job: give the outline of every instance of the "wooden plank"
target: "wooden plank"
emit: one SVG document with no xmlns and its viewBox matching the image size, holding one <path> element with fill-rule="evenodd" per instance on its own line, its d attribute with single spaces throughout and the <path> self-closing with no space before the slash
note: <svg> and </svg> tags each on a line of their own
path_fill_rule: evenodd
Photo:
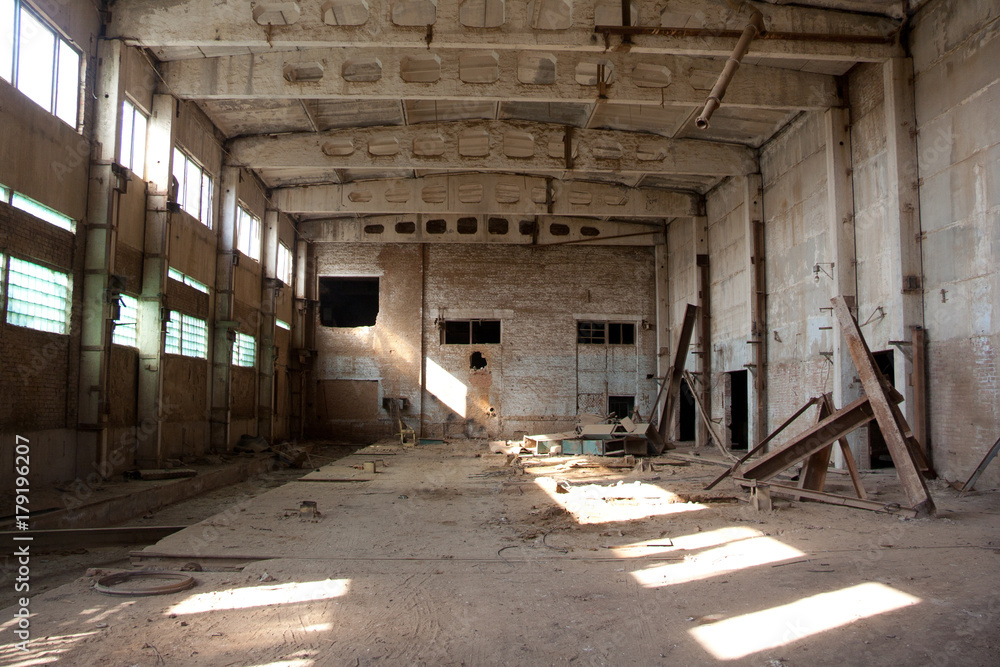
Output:
<svg viewBox="0 0 1000 667">
<path fill-rule="evenodd" d="M 740 469 L 742 477 L 763 480 L 769 479 L 841 438 L 874 418 L 874 413 L 867 397 L 862 397 L 798 435 L 782 447 Z"/>
<path fill-rule="evenodd" d="M 740 479 L 739 481 L 744 487 L 769 488 L 772 493 L 776 493 L 793 496 L 800 496 L 824 503 L 893 514 L 903 516 L 915 517 L 919 515 L 917 511 L 912 508 L 901 507 L 894 503 L 884 503 L 876 501 L 866 500 L 778 484 L 771 483 L 761 484 L 754 480 Z"/>
<path fill-rule="evenodd" d="M 998 439 L 983 459 L 979 465 L 967 481 L 963 486 L 960 494 L 960 498 L 973 489 L 975 484 L 982 473 L 988 465 L 997 455 L 1000 450 L 1000 439 Z"/>
<path fill-rule="evenodd" d="M 912 361 L 911 382 L 913 389 L 913 413 L 914 417 L 913 430 L 913 435 L 928 462 L 932 456 L 927 435 L 926 362 L 926 337 L 924 328 L 916 325 L 912 330 Z"/>
<path fill-rule="evenodd" d="M 936 509 L 923 477 L 918 468 L 904 434 L 905 427 L 900 414 L 893 408 L 886 391 L 886 382 L 877 367 L 865 340 L 845 298 L 840 296 L 833 298 L 834 311 L 840 321 L 846 343 L 850 351 L 863 386 L 867 394 L 871 409 L 879 425 L 894 463 L 896 471 L 907 497 L 919 515 L 933 515 Z"/>
<path fill-rule="evenodd" d="M 825 485 L 826 478 L 833 449 L 833 443 L 827 446 L 811 455 L 806 459 L 800 472 L 798 486 L 803 489 L 822 491 Z M 817 413 L 817 423 L 821 422 L 835 412 L 831 408 L 831 396 L 828 392 L 822 396 L 819 402 L 819 409 Z"/>
<path fill-rule="evenodd" d="M 710 436 L 723 456 L 733 461 L 737 461 L 737 457 L 727 450 L 723 441 L 717 432 L 697 392 L 692 389 L 692 393 L 698 410 L 701 417 Z M 689 372 L 685 371 L 684 375 L 690 387 L 694 388 L 694 382 L 693 378 Z"/>
<path fill-rule="evenodd" d="M 777 428 L 734 464 L 730 468 L 704 487 L 704 490 L 712 490 L 717 484 L 730 475 L 740 466 L 761 450 L 811 406 L 815 404 L 820 399 L 813 397 Z"/>
<path fill-rule="evenodd" d="M 669 374 L 669 381 L 666 394 L 665 405 L 658 424 L 658 433 L 665 442 L 669 436 L 669 426 L 672 421 L 677 404 L 689 347 L 697 316 L 697 305 L 687 304 L 682 325 Z M 658 449 L 655 454 L 660 454 L 664 450 Z"/>
<path fill-rule="evenodd" d="M 133 527 L 88 528 L 78 529 L 57 529 L 22 531 L 0 531 L 0 540 L 7 544 L 15 537 L 31 537 L 31 541 L 24 544 L 30 544 L 33 549 L 46 549 L 50 548 L 69 549 L 109 545 L 154 543 L 188 526 L 139 526 Z"/>
</svg>

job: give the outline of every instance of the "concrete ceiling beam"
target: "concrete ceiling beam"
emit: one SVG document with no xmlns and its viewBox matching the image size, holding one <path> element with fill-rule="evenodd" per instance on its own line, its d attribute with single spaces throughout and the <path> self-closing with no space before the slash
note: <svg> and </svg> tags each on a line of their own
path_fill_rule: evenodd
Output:
<svg viewBox="0 0 1000 667">
<path fill-rule="evenodd" d="M 622 36 L 597 34 L 602 26 L 621 26 L 621 4 L 615 0 L 538 0 L 534 2 L 506 2 L 484 26 L 473 10 L 474 0 L 441 0 L 435 4 L 387 0 L 348 1 L 302 0 L 293 3 L 192 1 L 165 3 L 160 0 L 139 0 L 114 6 L 107 35 L 151 49 L 161 59 L 193 58 L 238 52 L 242 49 L 286 49 L 324 47 L 352 47 L 367 43 L 385 48 L 431 46 L 449 48 L 545 49 L 596 52 L 621 49 L 637 52 L 727 57 L 734 43 L 733 32 L 743 29 L 747 14 L 731 10 L 727 4 L 710 0 L 682 0 L 666 5 L 649 0 L 638 0 L 632 22 L 634 27 L 663 29 L 661 34 L 635 34 L 623 42 Z M 879 61 L 902 54 L 894 39 L 901 23 L 895 19 L 805 7 L 757 4 L 765 16 L 765 27 L 772 37 L 756 41 L 751 54 L 762 57 L 844 61 Z M 267 5 L 295 5 L 296 12 L 268 12 Z M 421 4 L 420 11 L 408 11 Z"/>
<path fill-rule="evenodd" d="M 501 174 L 477 174 L 359 182 L 343 185 L 315 185 L 280 188 L 272 191 L 272 202 L 277 209 L 290 214 L 345 214 L 364 215 L 371 214 L 538 215 L 649 218 L 694 217 L 704 213 L 703 197 L 692 193 L 646 188 L 630 188 L 616 185 Z"/>
<path fill-rule="evenodd" d="M 593 102 L 603 93 L 602 99 L 612 103 L 685 106 L 703 104 L 724 65 L 723 60 L 619 53 L 591 54 L 409 48 L 390 49 L 352 48 L 263 53 L 170 62 L 162 65 L 165 84 L 174 95 L 186 99 L 319 99 L 340 100 L 373 99 L 473 99 L 477 101 Z M 732 82 L 723 101 L 729 107 L 816 110 L 839 106 L 841 101 L 834 76 L 770 67 L 743 65 Z M 597 67 L 603 67 L 606 84 L 601 92 L 597 86 Z"/>
<path fill-rule="evenodd" d="M 365 128 L 314 133 L 296 133 L 246 137 L 233 140 L 229 146 L 228 164 L 250 168 L 401 169 L 428 169 L 458 171 L 520 172 L 526 169 L 555 171 L 573 169 L 581 172 L 683 174 L 718 176 L 742 175 L 757 172 L 755 151 L 741 145 L 686 139 L 670 139 L 641 133 L 594 130 L 573 130 L 569 139 L 571 159 L 567 165 L 567 132 L 565 128 L 548 124 L 508 121 L 463 121 L 415 126 Z"/>
</svg>

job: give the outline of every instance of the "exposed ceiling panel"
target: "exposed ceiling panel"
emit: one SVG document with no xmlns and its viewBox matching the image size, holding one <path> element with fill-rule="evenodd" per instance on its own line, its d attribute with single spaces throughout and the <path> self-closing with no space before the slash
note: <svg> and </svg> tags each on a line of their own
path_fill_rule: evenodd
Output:
<svg viewBox="0 0 1000 667">
<path fill-rule="evenodd" d="M 664 136 L 673 136 L 676 131 L 696 109 L 696 107 L 636 105 L 624 105 L 609 103 L 599 103 L 588 126 L 592 128 L 654 133 Z"/>
<path fill-rule="evenodd" d="M 757 110 L 749 111 L 742 109 L 723 106 L 713 115 L 709 128 L 703 130 L 696 127 L 694 117 L 690 118 L 677 137 L 743 144 L 755 147 L 759 147 L 776 132 L 795 116 L 796 112 Z"/>
<path fill-rule="evenodd" d="M 317 124 L 320 130 L 326 130 L 352 127 L 385 126 L 402 125 L 404 121 L 402 106 L 397 100 L 368 100 L 346 101 L 314 100 L 311 104 L 316 116 Z"/>
<path fill-rule="evenodd" d="M 492 101 L 440 99 L 442 100 L 405 100 L 404 104 L 407 124 L 442 122 L 466 120 L 495 119 L 497 111 L 497 103 Z"/>
<path fill-rule="evenodd" d="M 588 121 L 593 109 L 594 104 L 535 102 L 502 102 L 500 108 L 500 119 L 509 119 L 551 123 L 579 127 L 584 127 Z"/>
<path fill-rule="evenodd" d="M 279 133 L 298 131 L 309 131 L 311 127 L 307 116 L 298 100 L 212 100 L 201 103 L 201 107 L 223 133 L 229 137 L 256 134 Z"/>
</svg>

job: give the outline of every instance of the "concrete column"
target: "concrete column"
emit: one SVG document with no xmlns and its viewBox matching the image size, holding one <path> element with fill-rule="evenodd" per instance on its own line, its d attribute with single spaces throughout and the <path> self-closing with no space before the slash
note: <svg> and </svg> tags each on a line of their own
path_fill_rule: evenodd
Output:
<svg viewBox="0 0 1000 667">
<path fill-rule="evenodd" d="M 265 437 L 270 441 L 273 436 L 274 378 L 276 360 L 274 339 L 276 295 L 281 286 L 276 277 L 276 260 L 278 245 L 279 211 L 267 210 L 263 222 L 261 313 L 258 341 L 259 348 L 258 435 Z"/>
<path fill-rule="evenodd" d="M 918 170 L 912 60 L 908 58 L 892 58 L 883 64 L 884 98 L 887 146 L 887 205 L 888 227 L 897 233 L 893 239 L 887 239 L 894 275 L 901 282 L 890 305 L 894 340 L 911 341 L 913 328 L 924 325 L 923 308 L 922 265 L 920 233 L 921 229 L 918 192 Z M 911 382 L 912 358 L 896 347 L 895 356 L 895 385 L 906 401 L 900 406 L 909 424 L 915 423 L 913 387 Z"/>
<path fill-rule="evenodd" d="M 833 277 L 830 296 L 844 296 L 856 302 L 857 292 L 856 247 L 850 126 L 850 110 L 845 108 L 831 108 L 824 113 L 827 183 L 827 220 L 829 256 L 832 266 L 828 268 Z M 849 350 L 846 346 L 842 328 L 830 310 L 830 317 L 833 339 L 833 403 L 839 409 L 860 397 L 860 384 L 854 380 L 857 373 Z M 868 461 L 868 452 L 860 451 L 863 444 L 856 431 L 847 436 L 854 458 L 864 464 Z M 834 447 L 834 463 L 837 468 L 845 466 L 840 447 Z"/>
<path fill-rule="evenodd" d="M 764 230 L 762 176 L 758 173 L 745 176 L 743 193 L 744 231 L 747 249 L 748 301 L 749 306 L 748 339 L 752 390 L 749 394 L 754 405 L 749 411 L 749 447 L 751 448 L 768 434 L 766 391 L 767 368 L 766 363 L 767 328 L 766 323 L 766 292 L 764 262 Z"/>
<path fill-rule="evenodd" d="M 232 334 L 234 330 L 233 311 L 234 262 L 236 257 L 236 219 L 238 187 L 240 180 L 240 171 L 238 167 L 223 166 L 220 181 L 220 216 L 219 241 L 216 262 L 215 303 L 215 331 L 212 354 L 211 421 L 211 448 L 216 451 L 227 451 L 230 443 L 230 417 Z"/>
<path fill-rule="evenodd" d="M 137 436 L 136 460 L 139 467 L 161 467 L 163 462 L 161 422 L 174 408 L 162 402 L 162 374 L 163 336 L 166 316 L 165 287 L 168 264 L 169 234 L 171 215 L 168 205 L 171 177 L 171 164 L 173 149 L 172 122 L 176 112 L 176 102 L 171 95 L 154 95 L 147 133 L 146 171 L 147 193 L 142 290 L 139 302 L 139 328 L 138 335 L 139 357 L 138 401 L 139 432 Z"/>
<path fill-rule="evenodd" d="M 85 252 L 83 284 L 83 312 L 81 338 L 78 407 L 79 435 L 78 444 L 82 451 L 92 451 L 100 474 L 105 478 L 113 472 L 108 464 L 107 420 L 108 408 L 108 370 L 113 322 L 111 302 L 108 291 L 109 275 L 114 269 L 119 188 L 127 186 L 126 174 L 116 169 L 119 116 L 123 88 L 121 78 L 122 42 L 99 40 L 98 56 L 103 62 L 96 81 L 87 219 L 83 229 Z"/>
<path fill-rule="evenodd" d="M 667 239 L 666 229 L 664 229 L 663 242 L 655 244 L 654 251 L 656 313 L 655 327 L 657 356 L 656 371 L 661 386 L 667 382 L 666 377 L 672 362 L 671 355 L 671 332 L 669 286 Z M 665 401 L 665 387 L 660 393 L 660 403 L 652 407 L 653 415 L 659 415 L 659 419 L 667 418 L 662 412 Z"/>
</svg>

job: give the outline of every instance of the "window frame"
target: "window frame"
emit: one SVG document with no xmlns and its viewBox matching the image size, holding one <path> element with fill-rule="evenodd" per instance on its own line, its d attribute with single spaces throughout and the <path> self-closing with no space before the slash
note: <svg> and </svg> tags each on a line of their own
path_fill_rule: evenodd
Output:
<svg viewBox="0 0 1000 667">
<path fill-rule="evenodd" d="M 210 295 L 211 286 L 196 280 L 173 267 L 168 265 L 168 279 L 174 280 L 194 289 L 206 295 Z"/>
<path fill-rule="evenodd" d="M 276 255 L 275 276 L 287 286 L 291 286 L 293 279 L 293 272 L 294 258 L 289 248 L 284 243 L 279 241 Z"/>
<path fill-rule="evenodd" d="M 127 168 L 141 179 L 145 179 L 145 157 L 149 123 L 149 115 L 130 99 L 126 98 L 122 102 L 118 160 L 123 167 Z M 138 137 L 136 131 L 136 125 L 135 121 L 138 116 L 143 119 L 143 131 L 141 139 L 141 163 L 137 165 L 136 160 L 137 153 L 136 149 Z M 129 108 L 131 111 L 128 126 L 130 128 L 128 136 L 128 156 L 125 155 L 126 139 L 126 116 Z"/>
<path fill-rule="evenodd" d="M 20 0 L 7 0 L 13 12 L 12 22 L 10 26 L 11 50 L 9 57 L 9 71 L 6 66 L 0 72 L 0 77 L 36 104 L 78 132 L 81 128 L 81 89 L 85 78 L 83 71 L 85 61 L 83 49 L 76 46 L 68 37 L 65 32 L 33 6 Z M 21 72 L 22 40 L 22 12 L 26 14 L 48 32 L 53 42 L 48 83 L 49 89 L 49 99 L 47 104 L 40 103 L 26 87 L 22 87 L 21 77 L 34 72 Z M 68 89 L 60 86 L 60 77 L 73 71 L 72 67 L 64 68 L 61 56 L 65 47 L 75 59 L 76 73 L 74 85 Z M 72 120 L 67 119 L 62 111 L 71 104 L 73 113 Z M 70 94 L 70 100 L 65 100 L 60 94 Z M 37 42 L 37 35 L 34 39 L 29 36 L 31 40 Z M 36 81 L 37 77 L 29 77 Z"/>
<path fill-rule="evenodd" d="M 0 202 L 24 212 L 37 219 L 69 232 L 75 234 L 77 221 L 69 216 L 34 199 L 10 187 L 0 184 Z"/>
<path fill-rule="evenodd" d="M 0 257 L 0 267 L 2 267 L 2 282 L 1 286 L 3 322 L 7 325 L 15 326 L 58 335 L 70 335 L 72 324 L 73 273 L 48 266 L 44 263 L 4 253 Z M 31 309 L 59 310 L 55 305 L 44 303 L 49 300 L 61 300 L 62 321 L 48 318 L 41 314 L 16 311 L 13 315 L 27 319 L 36 318 L 47 323 L 53 323 L 55 327 L 41 327 L 29 321 L 20 323 L 11 321 L 11 275 L 14 270 L 13 263 L 20 263 L 64 278 L 65 284 L 60 284 L 53 280 L 46 284 L 54 284 L 63 291 L 62 295 L 49 293 L 30 286 L 19 285 L 15 286 L 18 290 L 32 291 L 32 300 L 19 298 L 16 300 L 29 304 Z M 19 270 L 17 274 L 25 276 L 29 282 L 41 279 Z"/>
<path fill-rule="evenodd" d="M 137 297 L 124 293 L 119 295 L 119 317 L 114 320 L 114 324 L 112 332 L 112 344 L 137 349 L 138 347 L 138 334 L 139 302 Z M 134 343 L 121 340 L 124 336 L 118 333 L 120 327 L 128 328 L 133 326 L 134 330 Z M 136 302 L 134 308 L 135 316 L 133 320 L 123 320 L 126 312 L 133 309 L 126 304 L 126 299 Z M 130 341 L 132 337 L 128 337 Z"/>
<path fill-rule="evenodd" d="M 262 222 L 260 218 L 251 213 L 247 207 L 238 202 L 236 216 L 236 228 L 235 232 L 237 250 L 241 252 L 250 259 L 260 263 L 262 254 Z M 244 226 L 248 220 L 250 226 L 247 241 L 247 247 L 243 248 Z"/>
<path fill-rule="evenodd" d="M 628 347 L 638 345 L 637 326 L 637 321 L 621 320 L 577 320 L 577 345 L 594 345 Z M 631 330 L 631 342 L 622 342 L 629 336 L 625 336 L 626 326 Z M 617 336 L 612 335 L 617 326 Z M 617 342 L 612 340 L 617 337 Z"/>
<path fill-rule="evenodd" d="M 178 145 L 174 145 L 172 154 L 171 177 L 177 180 L 178 187 L 175 202 L 179 208 L 208 228 L 213 230 L 214 179 L 211 173 L 186 151 Z M 188 178 L 192 171 L 196 172 L 198 176 L 198 211 L 191 211 L 188 205 L 191 197 L 188 191 L 190 183 Z"/>
<path fill-rule="evenodd" d="M 233 341 L 231 356 L 231 365 L 236 367 L 247 368 L 255 368 L 257 359 L 257 342 L 254 336 L 236 331 Z M 250 358 L 249 363 L 245 363 L 247 358 L 244 356 L 248 343 Z"/>
<path fill-rule="evenodd" d="M 440 327 L 442 345 L 501 345 L 503 338 L 503 327 L 502 320 L 498 318 L 458 318 L 441 320 Z M 498 336 L 495 342 L 484 341 L 481 337 L 477 340 L 476 333 L 483 334 L 482 328 L 484 323 L 497 324 Z M 457 329 L 456 325 L 464 325 L 467 324 L 468 340 L 464 341 L 449 340 L 449 325 Z M 480 330 L 477 332 L 477 325 Z"/>
<path fill-rule="evenodd" d="M 209 340 L 208 321 L 176 310 L 171 310 L 166 325 L 163 346 L 163 353 L 191 358 L 208 360 L 208 346 Z M 193 342 L 190 337 L 194 328 L 204 332 L 204 349 L 199 353 L 189 354 L 186 350 L 193 348 Z M 171 349 L 170 338 L 174 329 L 176 329 L 177 344 L 176 349 Z M 187 348 L 184 343 L 188 343 Z"/>
</svg>

